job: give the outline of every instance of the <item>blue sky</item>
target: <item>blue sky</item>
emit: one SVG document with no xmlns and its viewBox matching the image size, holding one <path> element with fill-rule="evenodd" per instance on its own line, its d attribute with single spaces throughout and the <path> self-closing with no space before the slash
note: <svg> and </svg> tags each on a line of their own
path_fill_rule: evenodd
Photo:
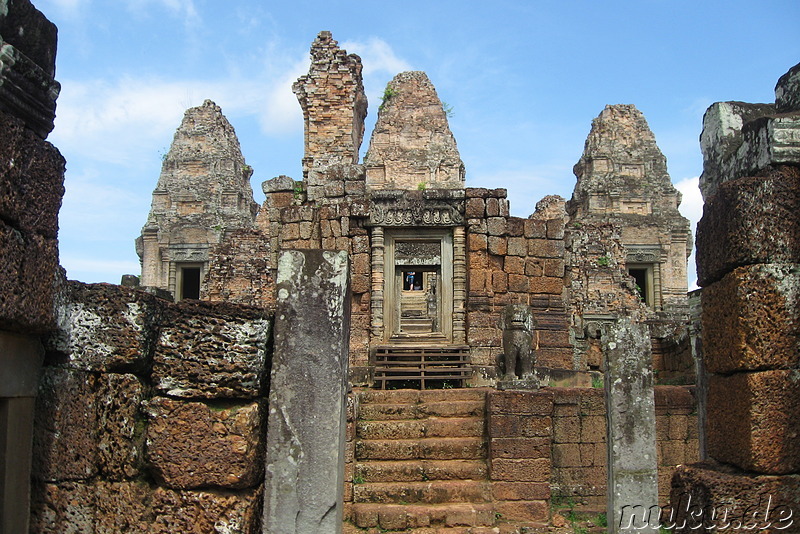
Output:
<svg viewBox="0 0 800 534">
<path fill-rule="evenodd" d="M 608 104 L 634 104 L 644 113 L 667 160 L 671 179 L 684 194 L 683 214 L 696 221 L 702 209 L 696 182 L 703 166 L 698 142 L 704 110 L 715 101 L 773 102 L 775 81 L 800 60 L 800 3 L 795 0 L 724 1 L 644 0 L 417 1 L 389 2 L 352 1 L 158 0 L 32 0 L 60 28 L 56 78 L 62 83 L 55 129 L 49 138 L 67 158 L 66 190 L 60 225 L 61 262 L 72 280 L 118 283 L 122 274 L 140 272 L 133 244 L 145 221 L 162 160 L 185 110 L 210 98 L 220 105 L 236 130 L 246 159 L 255 170 L 252 182 L 257 203 L 263 200 L 260 183 L 282 173 L 300 180 L 303 127 L 301 110 L 290 88 L 293 81 L 307 70 L 309 45 L 320 30 L 330 30 L 343 48 L 362 57 L 366 90 L 370 103 L 364 154 L 383 87 L 398 71 L 424 69 L 453 112 L 450 122 L 466 167 L 468 186 L 507 187 L 513 215 L 528 216 L 540 198 L 550 193 L 569 198 L 575 183 L 572 166 L 578 161 L 593 118 Z"/>
</svg>

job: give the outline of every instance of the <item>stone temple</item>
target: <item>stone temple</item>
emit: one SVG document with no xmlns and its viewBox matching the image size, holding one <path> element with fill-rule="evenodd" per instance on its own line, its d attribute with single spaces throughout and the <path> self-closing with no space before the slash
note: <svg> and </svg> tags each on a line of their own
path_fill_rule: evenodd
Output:
<svg viewBox="0 0 800 534">
<path fill-rule="evenodd" d="M 57 212 L 63 189 L 64 160 L 46 140 L 59 87 L 53 78 L 55 28 L 26 0 L 0 0 L 0 122 L 0 163 L 10 170 L 0 177 L 0 368 L 1 532 L 317 533 L 513 534 L 555 532 L 694 532 L 698 528 L 756 528 L 792 532 L 800 515 L 800 478 L 797 301 L 799 67 L 779 79 L 775 104 L 717 103 L 708 110 L 703 127 L 705 215 L 698 228 L 698 273 L 702 290 L 687 296 L 686 263 L 694 242 L 661 153 L 643 115 L 632 105 L 608 105 L 595 119 L 574 172 L 577 180 L 571 200 L 547 195 L 526 218 L 510 216 L 506 190 L 468 187 L 465 167 L 434 84 L 423 72 L 401 72 L 387 85 L 364 159 L 359 158 L 368 108 L 360 58 L 341 49 L 328 31 L 312 42 L 310 70 L 292 86 L 305 118 L 305 153 L 296 179 L 281 175 L 263 183 L 264 205 L 254 203 L 248 166 L 231 123 L 211 100 L 187 110 L 164 161 L 137 247 L 143 271 L 120 286 L 66 281 L 57 263 Z"/>
</svg>

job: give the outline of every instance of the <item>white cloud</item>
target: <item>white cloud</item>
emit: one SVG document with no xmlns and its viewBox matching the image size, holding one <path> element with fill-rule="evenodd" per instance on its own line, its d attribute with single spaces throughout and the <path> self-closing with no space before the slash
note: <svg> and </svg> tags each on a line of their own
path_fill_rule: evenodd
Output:
<svg viewBox="0 0 800 534">
<path fill-rule="evenodd" d="M 65 80 L 58 103 L 56 127 L 50 139 L 66 153 L 82 155 L 95 160 L 119 164 L 131 164 L 156 151 L 167 148 L 184 112 L 188 107 L 200 105 L 205 98 L 214 100 L 228 117 L 253 115 L 259 118 L 262 131 L 270 135 L 296 131 L 302 128 L 302 112 L 291 90 L 291 83 L 306 69 L 305 64 L 296 63 L 286 71 L 270 79 L 267 74 L 249 79 L 226 79 L 217 81 L 148 79 L 126 76 L 111 81 L 99 80 L 83 81 Z"/>
<path fill-rule="evenodd" d="M 134 12 L 139 12 L 148 9 L 151 4 L 161 5 L 170 11 L 176 16 L 183 18 L 186 25 L 194 25 L 200 22 L 200 16 L 193 0 L 127 0 L 128 9 Z"/>
<path fill-rule="evenodd" d="M 349 53 L 353 53 L 357 54 L 361 57 L 363 65 L 363 73 L 365 77 L 380 72 L 388 73 L 393 76 L 398 73 L 405 71 L 411 70 L 410 65 L 404 60 L 398 57 L 393 50 L 390 45 L 381 39 L 373 37 L 364 42 L 354 41 L 346 41 L 340 44 L 340 47 L 344 49 Z"/>
<path fill-rule="evenodd" d="M 683 197 L 679 210 L 683 216 L 689 219 L 692 232 L 696 237 L 696 226 L 703 213 L 703 200 L 699 188 L 699 177 L 687 178 L 675 183 L 675 187 L 679 190 Z M 695 262 L 695 254 L 694 249 L 688 261 L 689 290 L 698 289 Z"/>
<path fill-rule="evenodd" d="M 302 111 L 295 95 L 292 90 L 292 84 L 301 76 L 308 72 L 309 59 L 303 59 L 294 63 L 283 73 L 270 82 L 265 83 L 263 95 L 265 99 L 261 108 L 260 121 L 262 132 L 272 133 L 290 132 L 302 127 L 303 123 Z"/>
</svg>

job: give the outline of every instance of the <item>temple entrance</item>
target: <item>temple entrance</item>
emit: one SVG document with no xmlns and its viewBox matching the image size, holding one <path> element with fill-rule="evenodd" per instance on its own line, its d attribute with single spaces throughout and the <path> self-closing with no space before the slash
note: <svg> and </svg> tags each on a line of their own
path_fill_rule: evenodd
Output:
<svg viewBox="0 0 800 534">
<path fill-rule="evenodd" d="M 386 296 L 384 314 L 387 319 L 386 341 L 399 342 L 410 341 L 414 342 L 445 343 L 452 341 L 453 277 L 453 252 L 451 231 L 442 229 L 407 229 L 388 233 L 386 245 Z"/>
</svg>

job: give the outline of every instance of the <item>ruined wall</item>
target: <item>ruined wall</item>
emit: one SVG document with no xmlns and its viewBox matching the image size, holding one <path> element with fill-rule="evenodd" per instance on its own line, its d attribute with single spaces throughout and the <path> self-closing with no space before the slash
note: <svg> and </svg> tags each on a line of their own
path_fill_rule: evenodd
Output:
<svg viewBox="0 0 800 534">
<path fill-rule="evenodd" d="M 797 290 L 800 285 L 797 275 L 800 258 L 798 214 L 800 210 L 800 108 L 798 104 L 800 65 L 793 67 L 776 83 L 776 104 L 715 103 L 706 112 L 701 140 L 705 167 L 699 183 L 705 200 L 704 216 L 698 224 L 697 252 L 698 282 L 702 289 L 703 362 L 707 375 L 706 440 L 709 462 L 679 468 L 673 480 L 672 505 L 678 509 L 678 521 L 688 520 L 683 533 L 702 526 L 710 528 L 747 523 L 746 528 L 796 529 L 800 503 L 800 424 L 796 416 L 800 409 Z"/>
<path fill-rule="evenodd" d="M 111 285 L 70 282 L 59 308 L 59 330 L 47 340 L 47 361 L 40 382 L 36 410 L 31 527 L 34 532 L 134 532 L 165 533 L 221 530 L 233 533 L 260 533 L 260 506 L 265 440 L 265 391 L 270 360 L 267 343 L 272 320 L 263 310 L 239 305 L 192 302 L 173 304 L 141 291 Z"/>
<path fill-rule="evenodd" d="M 361 59 L 357 56 L 339 48 L 329 31 L 322 31 L 311 45 L 311 66 L 308 73 L 296 81 L 292 88 L 300 103 L 305 120 L 305 155 L 303 161 L 303 178 L 312 178 L 308 185 L 313 198 L 315 184 L 311 173 L 318 167 L 323 169 L 329 165 L 338 164 L 356 164 L 364 132 L 364 120 L 367 110 L 367 101 L 363 88 Z"/>
<path fill-rule="evenodd" d="M 568 509 L 578 512 L 605 512 L 607 487 L 606 406 L 603 388 L 548 388 L 537 392 L 489 392 L 487 399 L 487 425 L 490 471 L 495 501 L 506 502 L 497 509 L 505 516 L 517 514 L 519 520 L 547 521 L 549 515 L 548 505 L 552 504 L 553 510 L 567 516 Z M 656 438 L 660 503 L 665 504 L 670 496 L 670 480 L 677 465 L 698 460 L 696 403 L 691 388 L 675 386 L 656 386 L 655 391 L 656 415 Z"/>
<path fill-rule="evenodd" d="M 501 343 L 500 315 L 504 306 L 511 303 L 529 304 L 532 308 L 535 320 L 533 345 L 537 366 L 573 370 L 572 352 L 568 335 L 567 290 L 565 283 L 565 260 L 563 199 L 551 198 L 545 199 L 534 214 L 527 219 L 509 216 L 509 206 L 505 189 L 467 188 L 466 214 L 467 224 L 468 306 L 467 310 L 468 340 L 473 350 L 473 365 L 484 367 L 487 374 L 492 372 L 502 348 Z"/>
</svg>

